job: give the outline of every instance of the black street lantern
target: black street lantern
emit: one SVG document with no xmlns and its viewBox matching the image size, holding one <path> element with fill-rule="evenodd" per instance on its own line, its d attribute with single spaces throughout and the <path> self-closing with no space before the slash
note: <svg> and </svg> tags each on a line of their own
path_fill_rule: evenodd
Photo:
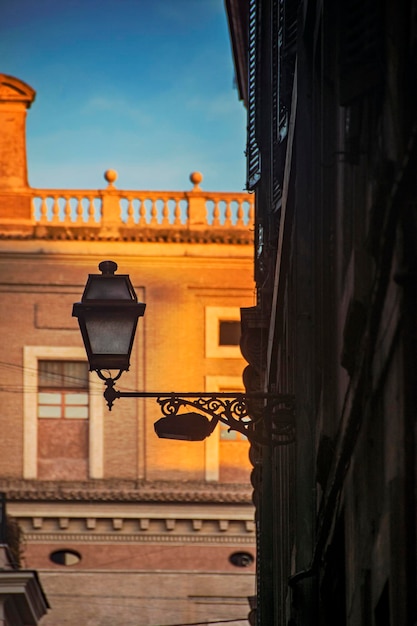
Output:
<svg viewBox="0 0 417 626">
<path fill-rule="evenodd" d="M 130 364 L 130 357 L 137 325 L 138 318 L 144 315 L 146 304 L 137 302 L 137 297 L 128 274 L 115 275 L 118 265 L 112 261 L 102 261 L 99 265 L 102 274 L 90 274 L 80 303 L 74 303 L 72 315 L 77 316 L 91 371 L 110 370 L 128 371 Z"/>
<path fill-rule="evenodd" d="M 78 319 L 90 367 L 105 383 L 104 397 L 110 410 L 117 398 L 152 398 L 157 400 L 163 416 L 154 424 L 157 437 L 190 441 L 201 441 L 211 434 L 219 421 L 230 429 L 237 431 L 248 437 L 251 442 L 267 446 L 270 442 L 257 427 L 259 420 L 253 421 L 249 413 L 248 401 L 262 401 L 268 420 L 273 445 L 285 445 L 294 442 L 293 395 L 257 392 L 251 393 L 219 392 L 167 392 L 121 391 L 114 388 L 123 371 L 128 370 L 131 351 L 134 339 L 138 318 L 144 315 L 145 303 L 139 304 L 128 274 L 114 275 L 118 265 L 112 261 L 104 261 L 99 264 L 102 275 L 90 274 L 80 303 L 73 304 L 73 315 Z M 120 370 L 115 376 L 102 374 L 102 370 Z M 195 409 L 186 413 L 178 412 L 184 408 Z"/>
</svg>

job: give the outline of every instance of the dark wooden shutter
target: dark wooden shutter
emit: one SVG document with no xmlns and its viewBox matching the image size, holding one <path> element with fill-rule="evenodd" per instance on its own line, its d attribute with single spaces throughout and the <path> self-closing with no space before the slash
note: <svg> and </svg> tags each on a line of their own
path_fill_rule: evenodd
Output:
<svg viewBox="0 0 417 626">
<path fill-rule="evenodd" d="M 274 175 L 272 193 L 272 211 L 278 211 L 281 205 L 282 185 L 285 161 L 286 145 L 286 140 L 288 132 L 294 76 L 297 38 L 297 20 L 299 0 L 274 0 L 272 18 L 273 22 L 272 61 L 272 107 L 273 129 L 273 167 Z"/>
<path fill-rule="evenodd" d="M 249 47 L 248 70 L 248 118 L 247 141 L 247 190 L 253 190 L 261 178 L 261 157 L 259 147 L 257 141 L 257 83 L 258 61 L 257 46 L 258 48 L 258 19 L 257 0 L 250 0 L 249 7 Z"/>
<path fill-rule="evenodd" d="M 284 156 L 280 147 L 281 142 L 285 139 L 286 133 L 285 119 L 286 115 L 285 106 L 281 100 L 280 86 L 281 78 L 281 60 L 284 14 L 282 4 L 282 0 L 275 0 L 272 5 L 272 115 L 272 150 L 273 168 L 272 191 L 272 211 L 280 210 L 282 193 L 282 178 L 284 162 Z"/>
</svg>

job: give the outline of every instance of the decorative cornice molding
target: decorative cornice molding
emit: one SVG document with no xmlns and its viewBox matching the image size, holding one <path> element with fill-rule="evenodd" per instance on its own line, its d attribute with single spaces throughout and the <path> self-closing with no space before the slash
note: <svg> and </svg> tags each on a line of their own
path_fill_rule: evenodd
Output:
<svg viewBox="0 0 417 626">
<path fill-rule="evenodd" d="M 0 490 L 6 493 L 8 501 L 15 502 L 39 501 L 44 502 L 115 502 L 178 503 L 251 504 L 252 490 L 250 485 L 235 484 L 179 482 L 146 482 L 105 480 L 80 482 L 48 481 L 1 479 L 0 484 Z"/>
<path fill-rule="evenodd" d="M 22 229 L 21 231 L 9 230 L 0 231 L 0 239 L 11 240 L 90 241 L 111 241 L 145 243 L 181 243 L 235 245 L 253 245 L 253 232 L 249 229 L 234 230 L 224 229 L 191 230 L 139 228 L 120 228 L 118 234 L 105 234 L 98 228 L 84 227 L 50 226 L 41 225 L 28 229 Z"/>
<path fill-rule="evenodd" d="M 6 103 L 15 102 L 24 104 L 28 108 L 30 107 L 36 96 L 36 91 L 26 83 L 16 77 L 0 73 L 0 103 Z"/>
<path fill-rule="evenodd" d="M 60 505 L 48 505 L 41 510 L 31 511 L 30 505 L 26 510 L 21 508 L 14 513 L 25 536 L 34 534 L 43 536 L 49 533 L 59 533 L 60 537 L 75 534 L 85 534 L 90 536 L 113 535 L 118 536 L 137 535 L 157 536 L 164 535 L 241 536 L 253 534 L 255 530 L 252 507 L 236 511 L 236 507 L 231 508 L 217 507 L 213 510 L 211 506 L 193 505 L 193 512 L 187 507 L 172 507 L 149 511 L 146 505 L 144 511 L 135 506 L 133 512 L 130 506 L 121 512 L 119 504 L 104 511 L 100 508 L 93 510 L 89 504 L 86 511 L 81 507 L 77 507 L 63 517 L 59 509 Z"/>
<path fill-rule="evenodd" d="M 188 534 L 174 535 L 154 534 L 150 535 L 146 534 L 128 534 L 124 535 L 110 534 L 64 533 L 25 533 L 25 542 L 30 543 L 95 543 L 151 543 L 190 544 L 218 544 L 222 545 L 227 544 L 251 546 L 255 546 L 255 538 L 254 534 L 242 535 L 206 535 Z"/>
</svg>

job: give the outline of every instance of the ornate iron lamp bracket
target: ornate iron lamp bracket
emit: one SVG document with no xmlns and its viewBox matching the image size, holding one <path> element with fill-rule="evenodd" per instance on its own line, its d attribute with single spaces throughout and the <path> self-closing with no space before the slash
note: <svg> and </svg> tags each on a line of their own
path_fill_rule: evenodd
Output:
<svg viewBox="0 0 417 626">
<path fill-rule="evenodd" d="M 155 399 L 161 408 L 162 416 L 167 417 L 175 417 L 182 407 L 195 409 L 200 413 L 211 418 L 210 427 L 210 434 L 219 421 L 224 424 L 231 430 L 239 432 L 247 437 L 251 443 L 257 443 L 261 445 L 286 445 L 295 441 L 295 425 L 294 396 L 287 394 L 256 392 L 252 393 L 220 392 L 155 392 L 121 391 L 114 388 L 115 382 L 120 376 L 121 372 L 114 378 L 107 378 L 98 370 L 97 375 L 105 382 L 104 396 L 110 411 L 115 400 L 121 398 L 146 398 Z M 268 435 L 260 424 L 269 423 Z M 269 419 L 263 419 L 267 415 Z"/>
</svg>

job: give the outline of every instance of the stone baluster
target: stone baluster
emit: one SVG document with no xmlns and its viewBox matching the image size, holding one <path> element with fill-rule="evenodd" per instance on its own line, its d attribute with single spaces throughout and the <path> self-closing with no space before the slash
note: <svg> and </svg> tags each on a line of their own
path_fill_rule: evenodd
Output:
<svg viewBox="0 0 417 626">
<path fill-rule="evenodd" d="M 213 217 L 213 227 L 218 226 L 219 224 L 220 217 L 219 200 L 217 199 L 214 200 Z"/>
<path fill-rule="evenodd" d="M 231 210 L 230 201 L 226 200 L 225 203 L 224 223 L 225 228 L 226 227 L 228 227 L 232 226 L 231 219 Z"/>
<path fill-rule="evenodd" d="M 59 199 L 59 195 L 55 194 L 54 193 L 53 200 L 51 210 L 51 217 L 50 221 L 52 225 L 56 225 L 60 223 L 60 214 Z"/>
<path fill-rule="evenodd" d="M 71 205 L 70 198 L 67 194 L 64 197 L 64 222 L 68 225 L 71 221 Z"/>
<path fill-rule="evenodd" d="M 169 212 L 168 201 L 166 198 L 162 199 L 161 220 L 161 225 L 165 226 L 169 226 Z"/>
<path fill-rule="evenodd" d="M 236 225 L 239 226 L 243 226 L 244 213 L 243 206 L 243 202 L 238 200 L 237 213 L 237 220 Z"/>
<path fill-rule="evenodd" d="M 131 226 L 135 225 L 134 224 L 134 209 L 133 202 L 134 198 L 131 196 L 128 197 L 127 218 L 126 225 Z"/>
<path fill-rule="evenodd" d="M 150 211 L 150 224 L 153 225 L 157 224 L 157 211 L 156 202 L 154 199 L 150 199 L 151 206 Z"/>
<path fill-rule="evenodd" d="M 94 201 L 95 199 L 93 195 L 89 195 L 91 196 L 88 196 L 88 224 L 93 224 L 95 220 L 95 208 Z"/>
<path fill-rule="evenodd" d="M 139 201 L 140 202 L 139 209 L 139 225 L 143 226 L 146 222 L 146 212 L 145 201 L 142 197 Z"/>
<path fill-rule="evenodd" d="M 45 195 L 41 197 L 40 216 L 40 220 L 38 220 L 42 223 L 47 223 L 48 221 L 48 215 L 47 196 Z"/>
<path fill-rule="evenodd" d="M 75 199 L 76 203 L 75 210 L 75 224 L 80 226 L 83 222 L 83 208 L 82 199 L 84 199 L 80 196 L 76 196 Z"/>
</svg>

